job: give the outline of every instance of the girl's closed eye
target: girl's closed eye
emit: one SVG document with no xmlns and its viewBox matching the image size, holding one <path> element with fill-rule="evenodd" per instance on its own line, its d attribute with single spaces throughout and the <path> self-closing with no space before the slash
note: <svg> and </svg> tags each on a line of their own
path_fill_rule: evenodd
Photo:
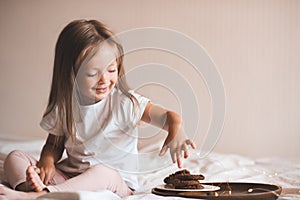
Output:
<svg viewBox="0 0 300 200">
<path fill-rule="evenodd" d="M 108 69 L 108 72 L 112 73 L 116 72 L 116 68 L 112 69 Z"/>
<path fill-rule="evenodd" d="M 87 76 L 90 77 L 94 77 L 99 76 L 97 75 L 101 72 L 87 72 Z M 117 70 L 117 68 L 109 68 L 107 71 L 110 73 L 115 73 Z"/>
<path fill-rule="evenodd" d="M 109 73 L 113 73 L 117 71 L 117 64 L 115 60 L 114 62 L 109 65 L 107 69 L 107 70 Z"/>
<path fill-rule="evenodd" d="M 91 73 L 87 73 L 87 76 L 90 77 L 94 77 L 98 75 L 98 72 L 93 72 Z"/>
</svg>

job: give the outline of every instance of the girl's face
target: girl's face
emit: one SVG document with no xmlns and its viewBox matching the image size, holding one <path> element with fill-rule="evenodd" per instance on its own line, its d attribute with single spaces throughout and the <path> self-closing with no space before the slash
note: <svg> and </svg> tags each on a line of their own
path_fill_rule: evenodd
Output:
<svg viewBox="0 0 300 200">
<path fill-rule="evenodd" d="M 112 46 L 107 44 L 108 45 L 102 45 L 93 57 L 88 61 L 86 65 L 80 68 L 76 78 L 78 86 L 81 104 L 87 105 L 95 103 L 100 101 L 108 96 L 108 95 L 114 87 L 118 79 L 118 65 L 116 59 L 115 51 Z"/>
</svg>

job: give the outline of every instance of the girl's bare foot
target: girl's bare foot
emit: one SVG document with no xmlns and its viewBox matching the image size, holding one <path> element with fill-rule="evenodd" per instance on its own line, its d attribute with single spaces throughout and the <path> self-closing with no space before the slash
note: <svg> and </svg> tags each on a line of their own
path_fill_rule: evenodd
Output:
<svg viewBox="0 0 300 200">
<path fill-rule="evenodd" d="M 1 185 L 0 186 L 0 199 L 15 200 L 32 199 L 34 199 L 42 195 L 47 193 L 46 191 L 38 192 L 26 192 L 16 191 L 9 188 L 5 186 Z"/>
<path fill-rule="evenodd" d="M 39 169 L 33 166 L 29 166 L 26 171 L 27 180 L 27 184 L 31 186 L 30 187 L 35 191 L 38 192 L 43 191 L 43 189 L 47 186 L 45 186 L 40 178 L 38 171 Z"/>
</svg>

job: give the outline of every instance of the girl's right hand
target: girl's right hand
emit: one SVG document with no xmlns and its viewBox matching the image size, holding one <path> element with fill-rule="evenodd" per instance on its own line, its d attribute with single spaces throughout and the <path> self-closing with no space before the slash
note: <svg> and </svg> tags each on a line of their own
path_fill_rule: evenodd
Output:
<svg viewBox="0 0 300 200">
<path fill-rule="evenodd" d="M 37 165 L 39 169 L 39 175 L 42 181 L 45 185 L 48 185 L 52 180 L 56 172 L 55 163 L 59 162 L 58 161 L 62 156 L 64 149 L 64 137 L 62 136 L 57 136 L 50 134 L 49 134 L 41 153 L 40 160 Z"/>
<path fill-rule="evenodd" d="M 42 160 L 38 162 L 37 166 L 39 170 L 39 174 L 40 178 L 45 185 L 48 185 L 50 183 L 54 176 L 56 172 L 56 170 L 55 166 L 53 162 L 48 160 Z"/>
</svg>

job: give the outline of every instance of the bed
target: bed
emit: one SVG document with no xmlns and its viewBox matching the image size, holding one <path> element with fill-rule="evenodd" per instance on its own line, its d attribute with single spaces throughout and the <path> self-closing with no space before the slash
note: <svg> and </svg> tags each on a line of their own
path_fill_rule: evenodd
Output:
<svg viewBox="0 0 300 200">
<path fill-rule="evenodd" d="M 183 164 L 183 168 L 187 169 L 193 173 L 201 173 L 206 176 L 205 182 L 230 182 L 263 183 L 268 183 L 282 186 L 282 192 L 278 199 L 300 199 L 300 163 L 295 161 L 291 161 L 278 157 L 253 159 L 236 154 L 224 154 L 212 152 L 204 158 L 199 157 L 200 153 L 199 150 L 193 150 L 190 155 L 189 159 L 185 160 Z M 172 196 L 166 197 L 153 194 L 151 190 L 158 185 L 163 184 L 163 178 L 178 170 L 177 165 L 169 165 L 145 172 L 138 175 L 141 189 L 133 195 L 122 199 L 128 200 L 168 199 L 177 200 L 188 198 Z M 0 179 L 3 184 L 6 179 L 3 173 L 3 162 L 7 154 L 14 149 L 19 149 L 27 152 L 38 158 L 43 144 L 45 140 L 32 140 L 28 141 L 12 139 L 3 135 L 2 134 L 0 142 Z M 49 193 L 39 198 L 41 199 L 82 199 L 86 200 L 97 199 L 121 199 L 116 195 L 109 191 L 104 190 L 100 191 L 82 191 L 58 193 Z M 149 166 L 149 162 L 153 166 L 161 164 L 163 158 L 159 159 L 155 154 L 150 154 L 141 161 L 141 166 Z M 146 151 L 144 148 L 142 151 Z"/>
</svg>

